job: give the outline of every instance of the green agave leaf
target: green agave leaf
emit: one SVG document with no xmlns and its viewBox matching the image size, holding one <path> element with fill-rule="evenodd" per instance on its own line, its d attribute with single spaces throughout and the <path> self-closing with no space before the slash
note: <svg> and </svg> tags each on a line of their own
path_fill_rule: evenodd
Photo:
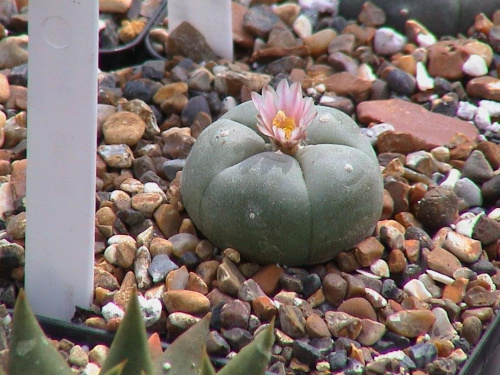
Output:
<svg viewBox="0 0 500 375">
<path fill-rule="evenodd" d="M 211 313 L 208 313 L 205 317 L 177 338 L 155 362 L 154 366 L 156 375 L 199 375 L 201 369 L 203 364 L 203 354 L 205 351 L 207 335 L 208 336 Z"/>
<path fill-rule="evenodd" d="M 153 366 L 147 342 L 147 335 L 144 321 L 141 313 L 136 291 L 134 290 L 128 304 L 125 316 L 119 327 L 112 344 L 101 371 L 104 374 L 125 360 L 128 360 L 121 374 L 124 375 L 137 375 L 143 372 L 147 375 L 153 375 Z"/>
<path fill-rule="evenodd" d="M 48 374 L 57 375 L 71 375 L 72 371 L 60 354 L 49 341 L 43 332 L 36 319 L 29 305 L 23 290 L 21 290 L 19 294 L 15 305 L 13 317 L 13 323 L 10 341 L 8 372 L 11 375 L 44 375 Z"/>
<path fill-rule="evenodd" d="M 127 362 L 127 360 L 124 360 L 124 361 L 115 366 L 105 373 L 103 374 L 106 375 L 122 375 L 122 372 Z"/>
<path fill-rule="evenodd" d="M 221 375 L 246 375 L 250 373 L 253 375 L 260 375 L 265 373 L 267 365 L 271 356 L 271 349 L 275 339 L 274 336 L 274 317 L 270 324 L 263 332 L 259 333 L 253 341 L 245 347 L 216 374 Z"/>
<path fill-rule="evenodd" d="M 206 351 L 206 349 L 203 354 L 201 372 L 200 370 L 200 375 L 216 375 L 215 369 L 214 368 Z"/>
</svg>

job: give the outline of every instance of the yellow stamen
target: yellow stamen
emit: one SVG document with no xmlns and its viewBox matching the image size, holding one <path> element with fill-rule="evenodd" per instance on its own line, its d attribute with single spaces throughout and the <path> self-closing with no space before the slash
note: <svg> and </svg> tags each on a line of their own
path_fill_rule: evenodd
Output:
<svg viewBox="0 0 500 375">
<path fill-rule="evenodd" d="M 273 120 L 272 125 L 281 128 L 285 131 L 285 137 L 288 141 L 289 140 L 291 136 L 291 132 L 296 128 L 296 125 L 294 119 L 286 116 L 286 114 L 281 110 L 279 110 Z"/>
</svg>

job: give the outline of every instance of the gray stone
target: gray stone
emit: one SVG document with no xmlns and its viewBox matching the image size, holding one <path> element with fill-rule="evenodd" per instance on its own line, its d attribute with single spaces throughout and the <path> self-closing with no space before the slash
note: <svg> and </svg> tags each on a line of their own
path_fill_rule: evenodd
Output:
<svg viewBox="0 0 500 375">
<path fill-rule="evenodd" d="M 175 269 L 180 268 L 165 254 L 160 254 L 153 257 L 153 258 L 149 267 L 148 271 L 152 278 L 153 282 L 159 282 L 165 279 L 166 275 L 171 271 Z"/>
<path fill-rule="evenodd" d="M 457 181 L 453 189 L 456 195 L 467 203 L 469 207 L 477 207 L 482 206 L 483 200 L 480 187 L 476 184 L 470 179 L 465 177 Z"/>
</svg>

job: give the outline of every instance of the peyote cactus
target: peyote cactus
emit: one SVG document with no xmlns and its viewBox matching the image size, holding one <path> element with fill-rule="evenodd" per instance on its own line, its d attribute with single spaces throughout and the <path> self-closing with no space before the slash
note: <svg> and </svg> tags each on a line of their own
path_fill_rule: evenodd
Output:
<svg viewBox="0 0 500 375">
<path fill-rule="evenodd" d="M 291 266 L 313 264 L 329 260 L 371 234 L 380 216 L 382 206 L 383 186 L 376 155 L 369 142 L 361 135 L 355 122 L 345 114 L 335 109 L 312 105 L 312 99 L 303 99 L 300 85 L 281 81 L 276 90 L 265 88 L 262 96 L 253 93 L 253 100 L 239 105 L 212 124 L 200 134 L 187 159 L 182 175 L 181 190 L 185 207 L 196 226 L 212 243 L 221 248 L 234 247 L 248 260 L 264 263 L 279 263 Z"/>
<path fill-rule="evenodd" d="M 130 299 L 124 319 L 121 323 L 107 357 L 101 369 L 102 375 L 211 375 L 216 373 L 206 353 L 206 341 L 209 331 L 210 313 L 180 336 L 162 353 L 149 347 L 144 323 L 135 291 Z M 28 304 L 24 292 L 21 291 L 15 305 L 9 352 L 8 375 L 68 375 L 74 374 L 63 358 L 45 336 Z M 221 375 L 244 375 L 250 373 L 256 375 L 263 375 L 271 354 L 271 348 L 274 341 L 274 324 L 272 321 L 251 343 L 244 348 L 217 373 Z M 4 373 L 0 365 L 0 375 Z"/>
</svg>

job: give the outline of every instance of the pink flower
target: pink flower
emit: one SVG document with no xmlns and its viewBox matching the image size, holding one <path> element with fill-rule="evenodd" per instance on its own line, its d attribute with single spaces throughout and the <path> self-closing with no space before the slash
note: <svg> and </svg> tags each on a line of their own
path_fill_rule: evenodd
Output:
<svg viewBox="0 0 500 375">
<path fill-rule="evenodd" d="M 293 83 L 290 87 L 284 78 L 278 85 L 276 91 L 270 86 L 263 87 L 262 96 L 254 92 L 251 93 L 252 100 L 258 111 L 257 119 L 258 123 L 257 127 L 261 133 L 270 137 L 276 146 L 282 151 L 289 154 L 295 153 L 299 146 L 301 140 L 306 137 L 306 128 L 312 123 L 317 113 L 312 98 L 303 98 L 300 83 Z"/>
</svg>

